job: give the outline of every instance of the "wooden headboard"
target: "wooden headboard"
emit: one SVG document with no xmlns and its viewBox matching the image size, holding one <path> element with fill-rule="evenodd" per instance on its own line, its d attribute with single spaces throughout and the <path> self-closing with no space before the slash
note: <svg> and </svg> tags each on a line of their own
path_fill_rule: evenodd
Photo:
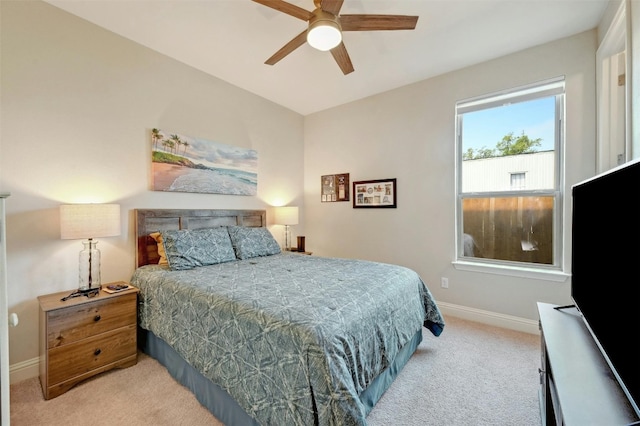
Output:
<svg viewBox="0 0 640 426">
<path fill-rule="evenodd" d="M 175 230 L 209 228 L 221 226 L 231 226 L 266 227 L 266 210 L 233 210 L 199 209 L 135 209 L 136 236 L 137 240 L 136 263 L 137 267 L 149 264 L 157 264 L 159 259 L 156 242 L 149 234 L 163 230 Z"/>
</svg>

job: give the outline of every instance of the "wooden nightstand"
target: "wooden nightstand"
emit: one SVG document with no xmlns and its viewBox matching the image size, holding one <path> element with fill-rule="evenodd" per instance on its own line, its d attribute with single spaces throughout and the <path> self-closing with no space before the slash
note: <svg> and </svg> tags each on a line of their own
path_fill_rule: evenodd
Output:
<svg viewBox="0 0 640 426">
<path fill-rule="evenodd" d="M 137 364 L 137 288 L 132 288 L 116 293 L 108 293 L 102 290 L 95 297 L 89 298 L 83 296 L 61 301 L 63 297 L 68 296 L 73 290 L 46 295 L 38 297 L 40 308 L 40 380 L 45 400 L 51 399 L 64 393 L 80 382 L 97 374 L 116 368 L 128 367 Z M 112 283 L 103 284 L 103 288 Z"/>
</svg>

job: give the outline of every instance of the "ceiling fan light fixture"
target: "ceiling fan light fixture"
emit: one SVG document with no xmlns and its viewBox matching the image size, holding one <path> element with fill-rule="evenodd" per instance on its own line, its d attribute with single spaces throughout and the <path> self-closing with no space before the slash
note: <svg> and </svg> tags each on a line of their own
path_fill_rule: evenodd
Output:
<svg viewBox="0 0 640 426">
<path fill-rule="evenodd" d="M 342 35 L 340 26 L 335 17 L 329 13 L 324 12 L 320 13 L 317 13 L 315 17 L 310 20 L 307 35 L 307 41 L 309 45 L 321 51 L 327 51 L 332 49 L 339 45 L 342 41 Z"/>
</svg>

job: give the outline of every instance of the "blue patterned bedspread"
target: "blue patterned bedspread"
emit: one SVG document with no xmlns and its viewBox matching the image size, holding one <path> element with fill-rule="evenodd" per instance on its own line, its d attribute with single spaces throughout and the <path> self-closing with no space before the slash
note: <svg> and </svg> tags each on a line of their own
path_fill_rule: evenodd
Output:
<svg viewBox="0 0 640 426">
<path fill-rule="evenodd" d="M 140 289 L 139 324 L 167 342 L 190 364 L 229 393 L 248 414 L 264 425 L 366 425 L 365 408 L 359 398 L 360 393 L 385 369 L 404 345 L 425 325 L 436 337 L 443 330 L 444 320 L 429 291 L 417 273 L 405 267 L 367 261 L 329 258 L 284 252 L 276 255 L 241 260 L 182 271 L 171 271 L 166 266 L 150 265 L 137 268 L 131 283 Z"/>
</svg>

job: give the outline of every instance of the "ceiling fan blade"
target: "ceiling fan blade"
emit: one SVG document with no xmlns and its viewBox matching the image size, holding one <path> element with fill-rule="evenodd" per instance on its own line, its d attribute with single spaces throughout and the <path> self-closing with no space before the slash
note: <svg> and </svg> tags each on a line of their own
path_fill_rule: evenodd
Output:
<svg viewBox="0 0 640 426">
<path fill-rule="evenodd" d="M 282 0 L 252 0 L 255 2 L 279 11 L 302 20 L 307 21 L 313 17 L 313 13 L 290 3 L 286 2 Z"/>
<path fill-rule="evenodd" d="M 344 75 L 346 75 L 354 71 L 354 69 L 351 61 L 345 46 L 342 42 L 337 46 L 330 51 L 333 57 L 342 71 Z"/>
<path fill-rule="evenodd" d="M 337 16 L 339 13 L 343 4 L 344 0 L 322 0 L 321 3 L 321 9 L 332 14 Z"/>
<path fill-rule="evenodd" d="M 385 30 L 410 30 L 415 29 L 418 20 L 418 16 L 397 15 L 340 15 L 339 20 L 343 31 L 362 31 Z"/>
<path fill-rule="evenodd" d="M 269 65 L 273 65 L 285 57 L 306 42 L 307 31 L 305 30 L 285 45 L 267 60 L 265 64 Z"/>
</svg>

